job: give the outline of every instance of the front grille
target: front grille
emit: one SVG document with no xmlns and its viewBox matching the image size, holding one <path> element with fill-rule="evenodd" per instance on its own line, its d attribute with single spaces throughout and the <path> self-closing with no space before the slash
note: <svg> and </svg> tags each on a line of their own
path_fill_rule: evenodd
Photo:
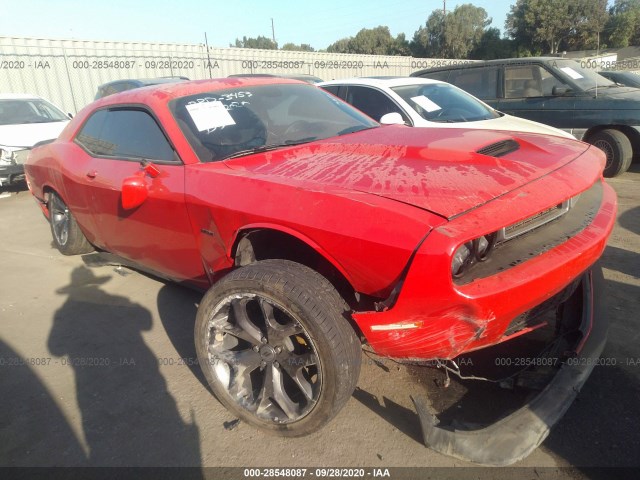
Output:
<svg viewBox="0 0 640 480">
<path fill-rule="evenodd" d="M 498 242 L 509 240 L 523 234 L 535 229 L 558 218 L 568 212 L 573 202 L 573 198 L 557 205 L 502 229 L 498 233 Z"/>
</svg>

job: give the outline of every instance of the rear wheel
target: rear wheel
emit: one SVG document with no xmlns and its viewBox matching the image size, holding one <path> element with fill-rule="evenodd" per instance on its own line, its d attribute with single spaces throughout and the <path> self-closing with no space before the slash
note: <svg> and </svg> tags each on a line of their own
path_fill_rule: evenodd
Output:
<svg viewBox="0 0 640 480">
<path fill-rule="evenodd" d="M 52 192 L 49 196 L 48 207 L 51 230 L 54 243 L 57 249 L 64 255 L 76 255 L 92 252 L 93 248 L 80 229 L 71 212 L 67 206 L 57 194 Z"/>
<path fill-rule="evenodd" d="M 195 339 L 199 362 L 214 394 L 223 405 L 243 420 L 266 431 L 286 436 L 301 436 L 317 430 L 330 421 L 346 403 L 355 388 L 360 370 L 360 343 L 345 316 L 349 308 L 330 283 L 315 271 L 296 263 L 283 260 L 265 260 L 239 268 L 220 280 L 207 292 L 198 310 L 195 332 Z"/>
<path fill-rule="evenodd" d="M 591 144 L 602 150 L 605 154 L 607 158 L 604 173 L 604 177 L 614 177 L 627 171 L 632 161 L 633 150 L 629 138 L 623 133 L 614 129 L 604 129 L 591 136 L 588 140 Z"/>
</svg>

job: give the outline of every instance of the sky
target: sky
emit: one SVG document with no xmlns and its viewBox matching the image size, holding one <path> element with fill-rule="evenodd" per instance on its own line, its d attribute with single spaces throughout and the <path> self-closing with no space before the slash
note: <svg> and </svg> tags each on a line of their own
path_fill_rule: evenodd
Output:
<svg viewBox="0 0 640 480">
<path fill-rule="evenodd" d="M 0 36 L 10 36 L 88 40 L 106 40 L 196 44 L 203 43 L 206 31 L 210 47 L 227 47 L 240 37 L 272 36 L 271 21 L 273 17 L 276 40 L 280 46 L 290 42 L 297 44 L 308 43 L 317 50 L 324 48 L 339 39 L 355 35 L 361 29 L 388 26 L 393 36 L 403 32 L 410 41 L 415 32 L 426 20 L 433 10 L 443 8 L 443 0 L 369 0 L 365 2 L 350 2 L 346 0 L 301 1 L 285 0 L 224 0 L 181 0 L 177 1 L 157 0 L 31 0 L 0 0 Z M 503 30 L 506 16 L 515 0 L 473 0 L 462 1 L 446 0 L 447 11 L 453 10 L 458 4 L 471 3 L 485 9 L 493 20 L 491 26 Z"/>
</svg>

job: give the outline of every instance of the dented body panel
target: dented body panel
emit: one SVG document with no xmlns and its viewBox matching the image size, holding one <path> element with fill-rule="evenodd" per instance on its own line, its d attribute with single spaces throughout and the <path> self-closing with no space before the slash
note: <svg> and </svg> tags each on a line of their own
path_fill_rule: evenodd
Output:
<svg viewBox="0 0 640 480">
<path fill-rule="evenodd" d="M 354 318 L 377 353 L 394 357 L 420 359 L 453 358 L 462 353 L 498 343 L 507 339 L 504 334 L 510 322 L 519 315 L 539 305 L 558 293 L 597 261 L 603 251 L 614 224 L 617 205 L 615 194 L 611 188 L 598 177 L 599 169 L 588 156 L 577 160 L 539 181 L 528 185 L 474 211 L 472 215 L 462 216 L 434 230 L 420 247 L 409 270 L 396 304 L 387 311 L 354 313 Z M 584 192 L 592 187 L 594 179 L 603 190 L 595 212 L 579 232 L 561 244 L 533 258 L 525 251 L 520 263 L 486 278 L 478 279 L 467 285 L 455 285 L 447 268 L 450 264 L 450 256 L 457 246 L 469 239 L 469 235 L 481 235 L 495 230 L 497 226 L 508 223 L 513 214 L 513 206 L 520 199 L 528 199 L 522 211 L 524 217 L 531 216 L 550 204 L 547 199 L 571 184 L 571 191 Z M 379 325 L 403 323 L 418 324 L 416 329 L 379 330 Z M 433 252 L 448 252 L 442 256 Z"/>
</svg>

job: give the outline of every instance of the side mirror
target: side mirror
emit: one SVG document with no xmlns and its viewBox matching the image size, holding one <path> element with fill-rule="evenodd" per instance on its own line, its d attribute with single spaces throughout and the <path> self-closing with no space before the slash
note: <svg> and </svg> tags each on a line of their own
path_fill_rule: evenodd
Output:
<svg viewBox="0 0 640 480">
<path fill-rule="evenodd" d="M 68 111 L 67 116 L 70 118 L 68 119 L 73 119 L 73 114 L 69 112 Z"/>
<path fill-rule="evenodd" d="M 381 117 L 380 122 L 381 124 L 386 125 L 390 125 L 397 124 L 404 125 L 405 123 L 403 119 L 401 114 L 396 112 L 392 112 L 386 114 Z"/>
<path fill-rule="evenodd" d="M 552 89 L 552 95 L 555 96 L 561 96 L 567 93 L 572 92 L 571 88 L 570 88 L 566 86 L 554 86 Z"/>
<path fill-rule="evenodd" d="M 121 195 L 121 200 L 123 209 L 128 210 L 133 209 L 141 205 L 148 198 L 148 192 L 145 180 L 141 176 L 128 177 L 123 181 Z"/>
</svg>

